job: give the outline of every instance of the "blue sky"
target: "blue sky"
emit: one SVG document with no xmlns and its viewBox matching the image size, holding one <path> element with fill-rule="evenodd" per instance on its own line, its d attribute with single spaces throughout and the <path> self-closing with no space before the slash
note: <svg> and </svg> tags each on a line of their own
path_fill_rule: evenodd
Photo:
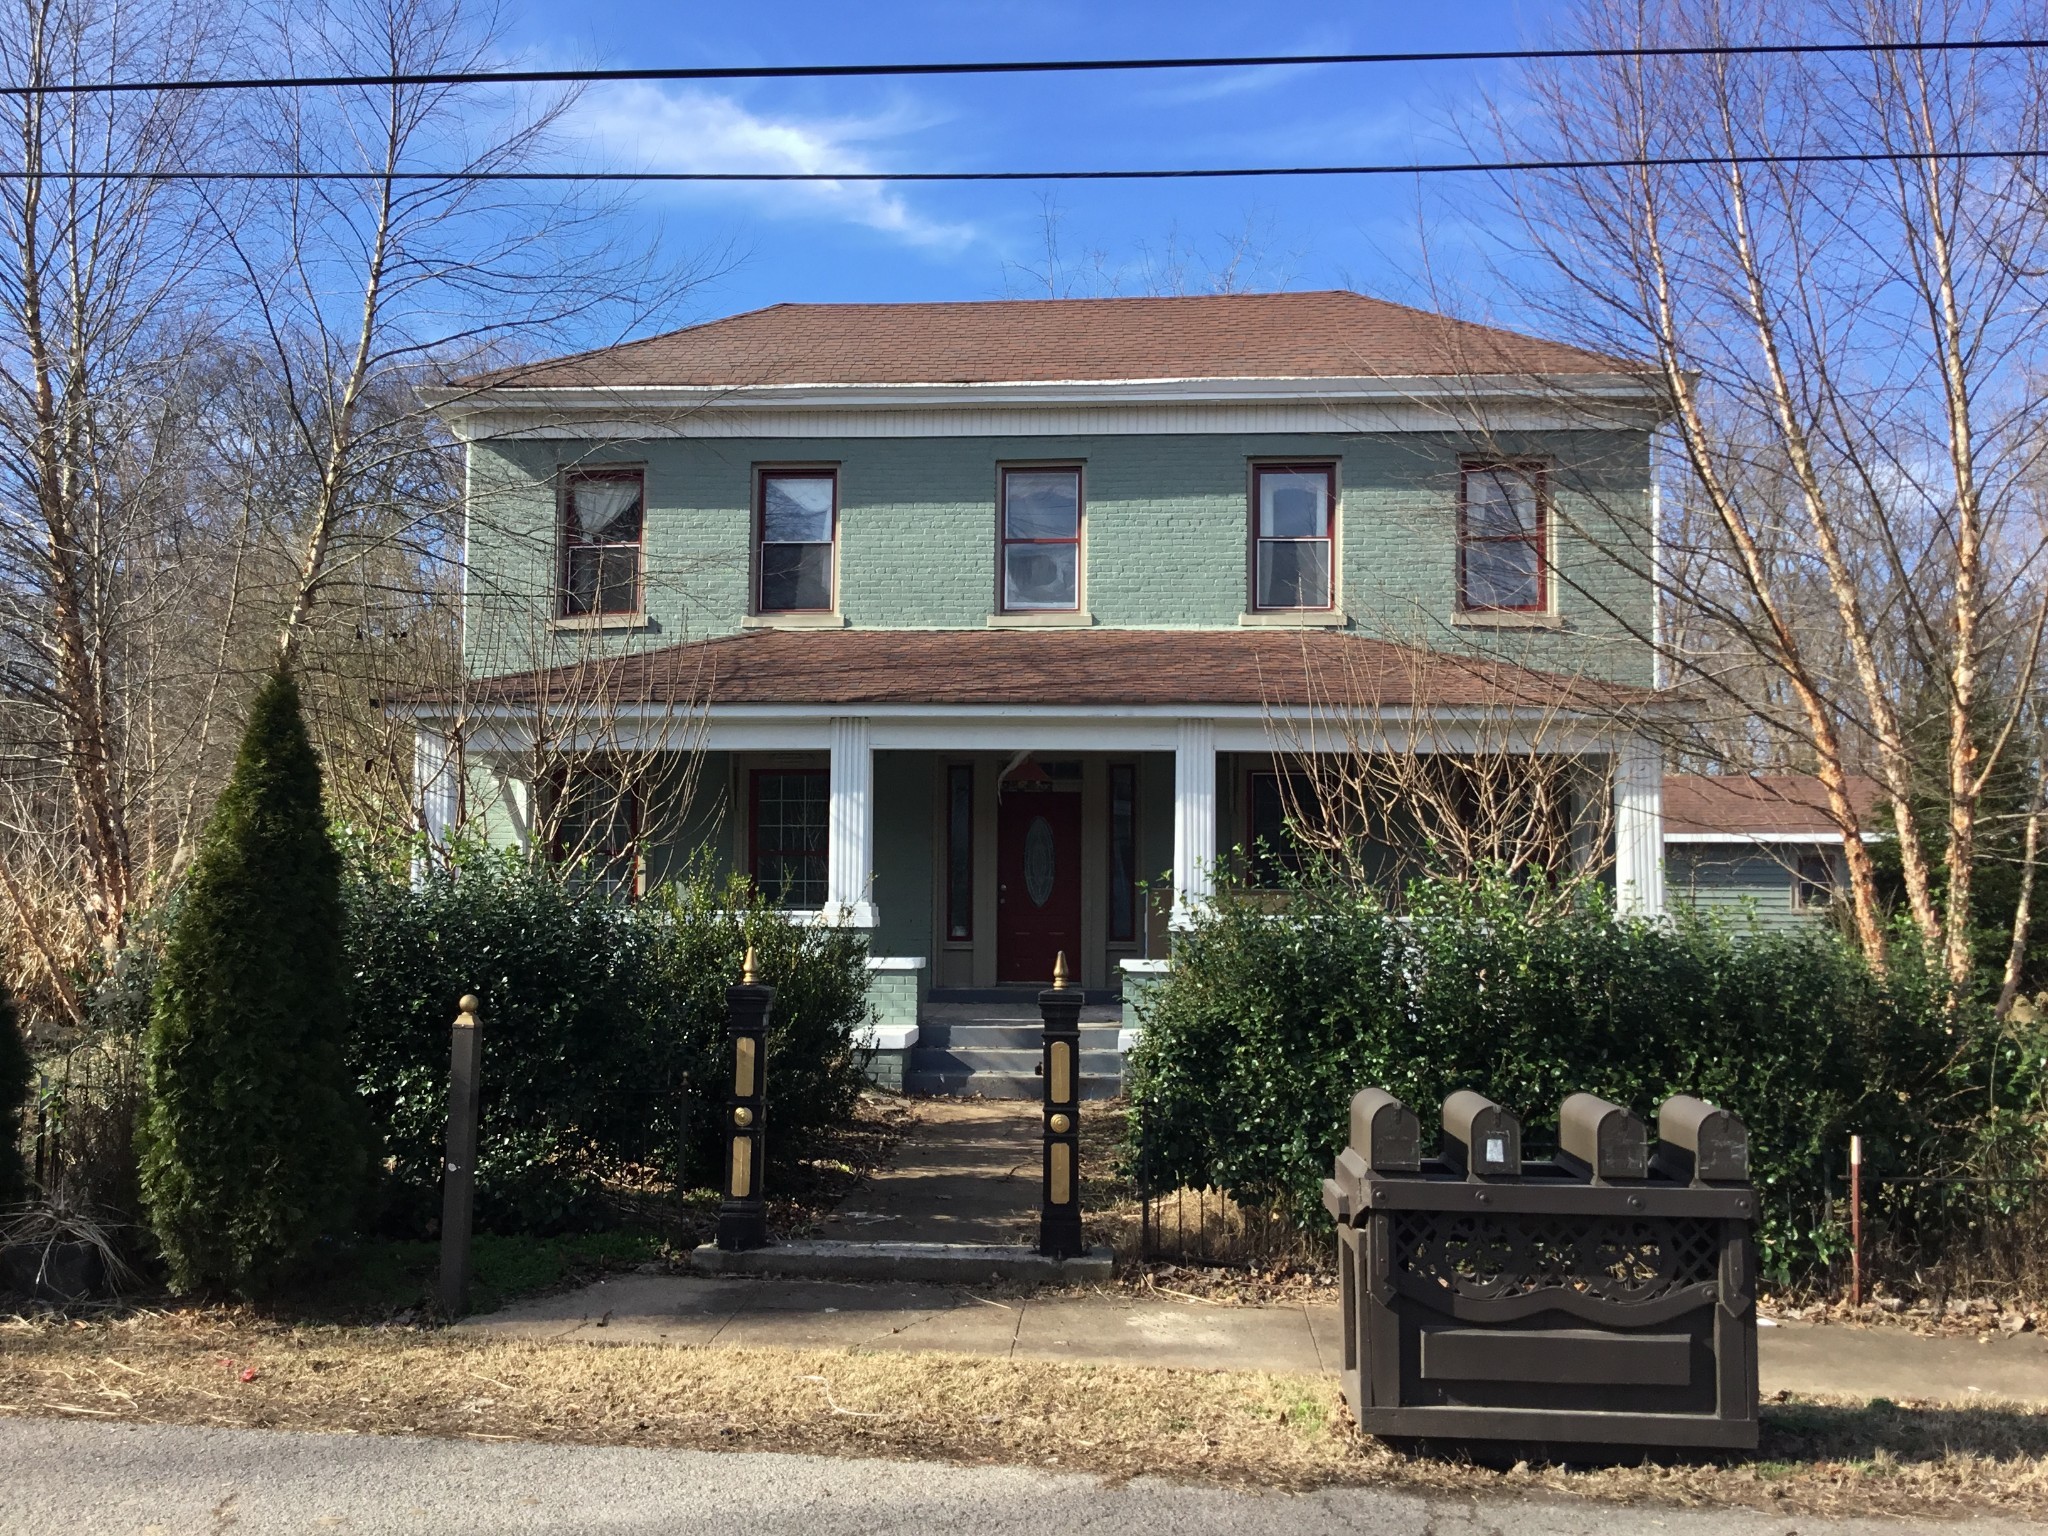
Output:
<svg viewBox="0 0 2048 1536">
<path fill-rule="evenodd" d="M 1250 287 L 1352 287 L 1408 302 L 1430 302 L 1423 250 L 1440 279 L 1465 284 L 1464 312 L 1487 311 L 1482 229 L 1465 220 L 1483 188 L 1395 178 L 1162 184 L 665 188 L 642 193 L 636 212 L 681 251 L 730 250 L 731 266 L 693 296 L 698 318 L 784 301 L 963 299 L 1047 295 L 1047 199 L 1056 215 L 1061 291 L 1142 291 L 1179 282 L 1201 289 L 1235 258 Z M 593 88 L 574 109 L 572 151 L 581 162 L 654 169 L 939 169 L 1405 160 L 1456 156 L 1455 122 L 1502 82 L 1489 66 L 1435 65 L 999 78 L 771 82 Z M 717 64 L 1515 47 L 1542 34 L 1547 7 L 1541 0 L 1452 0 L 1446 4 L 1078 3 L 1074 0 L 852 3 L 662 3 L 656 0 L 515 1 L 506 44 L 535 64 Z"/>
</svg>

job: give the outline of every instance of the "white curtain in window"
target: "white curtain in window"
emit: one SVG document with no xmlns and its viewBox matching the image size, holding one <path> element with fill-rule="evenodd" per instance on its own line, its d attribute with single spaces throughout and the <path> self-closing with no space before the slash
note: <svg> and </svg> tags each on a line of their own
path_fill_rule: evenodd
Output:
<svg viewBox="0 0 2048 1536">
<path fill-rule="evenodd" d="M 586 482 L 575 485 L 572 496 L 573 513 L 581 538 L 593 542 L 600 541 L 608 528 L 638 503 L 641 489 L 634 482 L 619 480 Z"/>
</svg>

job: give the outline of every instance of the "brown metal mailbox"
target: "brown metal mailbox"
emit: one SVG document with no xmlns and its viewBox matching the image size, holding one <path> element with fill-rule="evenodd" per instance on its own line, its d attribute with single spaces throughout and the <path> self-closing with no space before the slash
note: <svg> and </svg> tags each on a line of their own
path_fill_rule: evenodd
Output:
<svg viewBox="0 0 2048 1536">
<path fill-rule="evenodd" d="M 1695 1098 L 1675 1097 L 1661 1108 L 1654 1156 L 1641 1118 L 1591 1095 L 1571 1095 L 1559 1115 L 1559 1156 L 1524 1161 L 1515 1117 L 1475 1092 L 1454 1093 L 1443 1105 L 1444 1145 L 1436 1158 L 1404 1157 L 1402 1141 L 1419 1120 L 1384 1089 L 1367 1089 L 1352 1104 L 1352 1139 L 1324 1187 L 1325 1203 L 1337 1220 L 1343 1332 L 1342 1389 L 1363 1431 L 1383 1436 L 1614 1447 L 1754 1448 L 1758 1443 L 1753 1192 L 1747 1181 L 1747 1135 L 1739 1118 Z"/>
</svg>

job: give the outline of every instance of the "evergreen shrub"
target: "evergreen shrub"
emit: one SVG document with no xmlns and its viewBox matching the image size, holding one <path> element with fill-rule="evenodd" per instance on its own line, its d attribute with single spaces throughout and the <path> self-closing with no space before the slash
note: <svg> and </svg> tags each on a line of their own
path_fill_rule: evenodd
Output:
<svg viewBox="0 0 2048 1536">
<path fill-rule="evenodd" d="M 360 1111 L 342 1057 L 347 1021 L 339 857 L 323 811 L 320 767 L 302 718 L 298 688 L 282 669 L 259 688 L 230 776 L 208 823 L 161 957 L 145 1054 L 149 1105 L 140 1132 L 140 1177 L 145 1205 L 175 1288 L 260 1293 L 309 1256 L 320 1237 L 348 1231 L 360 1196 L 363 1149 Z"/>
<path fill-rule="evenodd" d="M 381 1140 L 383 1227 L 397 1234 L 429 1234 L 439 1213 L 451 1025 L 461 995 L 473 991 L 484 1007 L 477 1206 L 479 1227 L 499 1233 L 551 1233 L 601 1224 L 603 1180 L 642 1167 L 673 1179 L 686 1115 L 693 1148 L 684 1176 L 712 1181 L 727 1075 L 725 990 L 736 981 L 751 937 L 760 978 L 778 988 L 767 1046 L 770 1160 L 783 1165 L 815 1146 L 817 1131 L 847 1119 L 864 1083 L 855 1039 L 869 1021 L 865 939 L 847 930 L 799 924 L 760 903 L 744 882 L 717 880 L 700 869 L 634 903 L 622 903 L 571 875 L 532 865 L 515 852 L 470 849 L 413 877 L 404 857 L 361 847 L 350 862 L 348 940 L 355 1023 L 348 1055 Z"/>
<path fill-rule="evenodd" d="M 1306 882 L 1278 912 L 1271 902 L 1224 897 L 1200 926 L 1176 936 L 1171 974 L 1145 1007 L 1143 1040 L 1130 1059 L 1129 1154 L 1151 1188 L 1214 1187 L 1245 1201 L 1278 1202 L 1303 1224 L 1326 1225 L 1319 1189 L 1346 1137 L 1349 1099 L 1360 1087 L 1383 1085 L 1419 1112 L 1430 1135 L 1442 1096 L 1464 1087 L 1486 1093 L 1522 1118 L 1531 1148 L 1554 1138 L 1557 1105 L 1571 1091 L 1596 1092 L 1647 1117 L 1668 1094 L 1695 1093 L 1738 1112 L 1750 1126 L 1766 1270 L 1781 1281 L 1830 1261 L 1843 1241 L 1828 1204 L 1850 1131 L 1862 1133 L 1873 1170 L 1933 1167 L 1954 1150 L 1983 1104 L 1980 1078 L 1991 1037 L 1976 1009 L 1948 1010 L 1944 989 L 1913 947 L 1902 943 L 1885 980 L 1874 975 L 1855 948 L 1824 926 L 1781 935 L 1679 914 L 1662 923 L 1616 919 L 1600 899 L 1533 903 L 1526 885 L 1422 881 L 1397 915 L 1369 894 Z"/>
</svg>

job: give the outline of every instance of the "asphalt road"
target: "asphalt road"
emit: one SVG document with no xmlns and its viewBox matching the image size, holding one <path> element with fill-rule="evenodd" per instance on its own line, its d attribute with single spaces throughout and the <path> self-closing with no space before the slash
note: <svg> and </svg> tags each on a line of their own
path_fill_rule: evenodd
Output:
<svg viewBox="0 0 2048 1536">
<path fill-rule="evenodd" d="M 1145 1532 L 1147 1536 L 1362 1536 L 1576 1536 L 1580 1533 L 1667 1532 L 1675 1536 L 1804 1536 L 1853 1531 L 1902 1536 L 1916 1525 L 1550 1502 L 1485 1503 L 1355 1489 L 1305 1496 L 1240 1494 L 1145 1480 L 1122 1486 L 1057 1472 L 783 1455 L 599 1448 L 0 1419 L 0 1531 L 47 1536 L 266 1536 L 270 1533 L 594 1533 L 598 1536 L 756 1536 L 871 1536 L 932 1532 L 953 1536 Z M 2043 1528 L 1980 1518 L 1969 1523 L 1972 1536 Z"/>
</svg>

